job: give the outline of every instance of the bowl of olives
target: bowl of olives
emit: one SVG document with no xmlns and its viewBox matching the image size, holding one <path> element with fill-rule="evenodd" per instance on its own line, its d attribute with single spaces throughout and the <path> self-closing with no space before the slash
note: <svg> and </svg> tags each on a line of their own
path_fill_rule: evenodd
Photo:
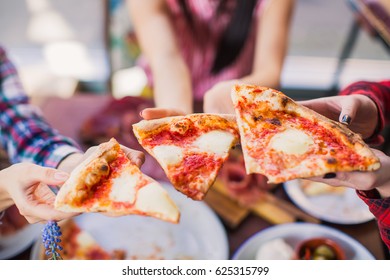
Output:
<svg viewBox="0 0 390 280">
<path fill-rule="evenodd" d="M 344 251 L 340 245 L 336 242 L 331 239 L 327 238 L 318 237 L 316 238 L 307 239 L 303 241 L 297 246 L 296 253 L 297 258 L 301 260 L 344 260 L 346 259 Z"/>
</svg>

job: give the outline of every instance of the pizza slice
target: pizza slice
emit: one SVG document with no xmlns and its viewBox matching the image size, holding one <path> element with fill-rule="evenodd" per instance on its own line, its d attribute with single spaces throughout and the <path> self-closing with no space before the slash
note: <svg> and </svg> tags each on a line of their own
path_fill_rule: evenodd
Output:
<svg viewBox="0 0 390 280">
<path fill-rule="evenodd" d="M 342 186 L 333 186 L 320 182 L 313 181 L 301 179 L 300 181 L 299 179 L 299 184 L 304 194 L 308 196 L 330 195 L 343 195 L 345 192 L 347 188 Z"/>
<path fill-rule="evenodd" d="M 166 190 L 157 182 L 142 173 L 136 165 L 132 164 L 120 147 L 119 143 L 114 138 L 108 142 L 100 144 L 96 150 L 84 161 L 75 168 L 71 173 L 69 178 L 60 189 L 56 197 L 54 205 L 56 209 L 66 212 L 104 212 L 114 216 L 132 214 L 151 216 L 164 220 L 175 223 L 179 221 L 180 214 L 178 208 L 169 196 Z"/>
<path fill-rule="evenodd" d="M 61 258 L 64 260 L 121 260 L 125 259 L 127 253 L 123 250 L 114 250 L 111 252 L 101 247 L 93 237 L 90 233 L 80 228 L 76 223 L 76 222 L 71 219 L 61 225 L 62 233 L 61 238 L 60 236 L 61 242 L 58 244 L 63 248 L 60 252 Z M 45 250 L 43 246 L 41 248 L 41 259 L 45 259 Z"/>
<path fill-rule="evenodd" d="M 156 159 L 163 169 L 170 181 L 176 189 L 194 200 L 202 200 L 209 189 L 215 180 L 219 170 L 227 159 L 231 148 L 238 142 L 239 136 L 237 125 L 233 115 L 199 114 L 192 114 L 185 116 L 168 117 L 152 120 L 144 120 L 133 125 L 133 129 L 134 133 L 142 147 Z"/>
<path fill-rule="evenodd" d="M 371 171 L 379 168 L 380 164 L 378 159 L 364 142 L 359 135 L 352 132 L 346 126 L 325 117 L 297 103 L 279 91 L 268 88 L 249 85 L 235 85 L 232 90 L 232 99 L 234 104 L 247 173 L 259 173 L 267 176 L 269 183 L 280 183 L 288 180 L 323 175 L 330 172 L 347 171 Z"/>
</svg>

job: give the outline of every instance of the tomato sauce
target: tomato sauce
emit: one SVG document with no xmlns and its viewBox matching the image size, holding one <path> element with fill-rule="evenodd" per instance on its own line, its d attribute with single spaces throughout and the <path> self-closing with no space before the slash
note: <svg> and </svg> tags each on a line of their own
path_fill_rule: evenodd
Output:
<svg viewBox="0 0 390 280">
<path fill-rule="evenodd" d="M 183 145 L 185 145 L 189 143 L 194 141 L 201 133 L 201 131 L 195 127 L 194 127 L 187 129 L 187 131 L 183 134 L 182 134 L 178 132 L 173 132 L 168 129 L 169 128 L 159 131 L 158 133 L 151 135 L 151 137 L 146 138 L 143 140 L 143 144 L 149 146 L 154 146 L 164 144 L 170 144 L 179 142 Z"/>
<path fill-rule="evenodd" d="M 319 157 L 323 156 L 329 165 L 362 165 L 366 164 L 367 159 L 356 153 L 353 148 L 345 144 L 335 135 L 329 130 L 318 123 L 297 115 L 281 111 L 277 112 L 272 112 L 272 121 L 267 122 L 266 120 L 271 118 L 271 111 L 267 111 L 261 115 L 262 119 L 261 128 L 254 124 L 247 136 L 250 137 L 252 143 L 256 143 L 252 149 L 248 151 L 251 157 L 259 159 L 259 163 L 265 168 L 264 158 L 266 153 L 264 151 L 269 149 L 268 144 L 272 136 L 283 130 L 285 126 L 309 132 L 316 145 L 315 149 L 309 151 L 305 154 L 301 155 L 293 155 L 274 153 L 269 154 L 267 162 L 267 170 L 275 174 L 276 170 L 281 170 L 298 164 L 309 157 Z M 270 164 L 277 168 L 273 170 L 269 170 Z M 283 127 L 278 126 L 280 121 Z"/>
<path fill-rule="evenodd" d="M 108 260 L 110 259 L 110 255 L 101 248 L 97 247 L 96 247 L 89 249 L 86 255 L 87 255 L 87 258 L 85 259 L 92 260 Z"/>
<path fill-rule="evenodd" d="M 174 185 L 182 187 L 183 192 L 192 197 L 200 191 L 193 187 L 195 185 L 203 178 L 207 178 L 212 172 L 217 172 L 222 161 L 222 159 L 210 154 L 204 153 L 193 153 L 185 156 L 183 162 L 176 166 L 170 167 L 169 173 L 171 173 L 171 179 Z"/>
<path fill-rule="evenodd" d="M 112 189 L 112 180 L 120 175 L 120 171 L 129 164 L 129 160 L 122 150 L 120 150 L 116 159 L 109 163 L 110 171 L 108 175 L 101 178 L 100 182 L 93 186 L 85 198 L 81 200 L 78 204 L 88 207 L 92 207 L 98 200 L 101 207 L 107 206 L 111 204 L 113 207 L 118 209 L 123 208 L 127 208 L 132 207 L 133 203 L 119 202 L 112 202 L 109 197 Z M 144 186 L 149 183 L 146 179 L 142 179 L 137 186 L 136 191 Z M 134 172 L 141 174 L 141 172 L 134 168 Z M 141 179 L 141 177 L 138 178 Z"/>
<path fill-rule="evenodd" d="M 176 143 L 183 147 L 195 141 L 201 135 L 213 130 L 227 130 L 238 137 L 238 130 L 235 123 L 218 116 L 208 115 L 204 115 L 195 120 L 187 119 L 183 119 L 175 123 L 171 123 L 166 125 L 163 125 L 157 129 L 145 133 L 142 137 L 142 145 L 152 147 L 164 144 L 168 145 Z M 179 126 L 179 130 L 175 130 L 175 125 Z M 180 129 L 181 125 L 183 129 Z"/>
</svg>

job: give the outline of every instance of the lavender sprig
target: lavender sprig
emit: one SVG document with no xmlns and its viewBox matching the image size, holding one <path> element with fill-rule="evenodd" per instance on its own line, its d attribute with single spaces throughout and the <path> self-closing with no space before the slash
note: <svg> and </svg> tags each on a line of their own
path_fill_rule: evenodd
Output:
<svg viewBox="0 0 390 280">
<path fill-rule="evenodd" d="M 58 224 L 54 221 L 48 221 L 42 231 L 42 241 L 45 248 L 45 253 L 48 257 L 49 260 L 60 260 L 62 259 L 59 252 L 63 249 L 58 243 L 62 242 L 61 241 L 60 236 L 61 238 L 62 233 Z"/>
</svg>

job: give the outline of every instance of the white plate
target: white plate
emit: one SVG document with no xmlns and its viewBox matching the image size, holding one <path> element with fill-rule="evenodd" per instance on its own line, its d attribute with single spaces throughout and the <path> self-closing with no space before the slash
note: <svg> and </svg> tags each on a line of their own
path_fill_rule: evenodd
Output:
<svg viewBox="0 0 390 280">
<path fill-rule="evenodd" d="M 303 191 L 299 184 L 299 180 L 294 180 L 284 183 L 284 189 L 292 201 L 304 211 L 313 216 L 324 221 L 340 224 L 357 224 L 367 222 L 375 218 L 369 210 L 367 205 L 357 196 L 356 191 L 350 188 L 346 188 L 346 191 L 342 194 L 324 194 L 312 196 L 307 196 Z"/>
<path fill-rule="evenodd" d="M 227 236 L 224 228 L 221 222 L 214 212 L 203 202 L 198 201 L 194 201 L 175 190 L 171 185 L 164 184 L 171 197 L 176 203 L 180 210 L 181 216 L 179 224 L 173 224 L 159 220 L 155 218 L 132 215 L 113 218 L 96 213 L 84 214 L 76 217 L 75 220 L 80 227 L 90 233 L 105 250 L 124 249 L 127 253 L 127 259 L 228 259 L 229 250 Z M 39 259 L 39 254 L 40 242 L 37 242 L 32 250 L 31 259 Z"/>
<path fill-rule="evenodd" d="M 8 259 L 13 257 L 27 249 L 37 238 L 40 238 L 40 234 L 43 227 L 43 225 L 39 224 L 29 224 L 14 234 L 4 237 L 0 235 L 0 259 Z"/>
<path fill-rule="evenodd" d="M 376 258 L 362 245 L 358 241 L 338 230 L 322 225 L 306 223 L 291 223 L 289 224 L 284 224 L 271 227 L 257 233 L 247 240 L 236 252 L 233 257 L 233 259 L 240 260 L 254 260 L 258 249 L 264 244 L 276 238 L 282 238 L 289 245 L 294 248 L 303 240 L 314 237 L 327 237 L 332 239 L 338 243 L 345 251 L 346 259 L 351 260 L 372 260 Z"/>
</svg>

